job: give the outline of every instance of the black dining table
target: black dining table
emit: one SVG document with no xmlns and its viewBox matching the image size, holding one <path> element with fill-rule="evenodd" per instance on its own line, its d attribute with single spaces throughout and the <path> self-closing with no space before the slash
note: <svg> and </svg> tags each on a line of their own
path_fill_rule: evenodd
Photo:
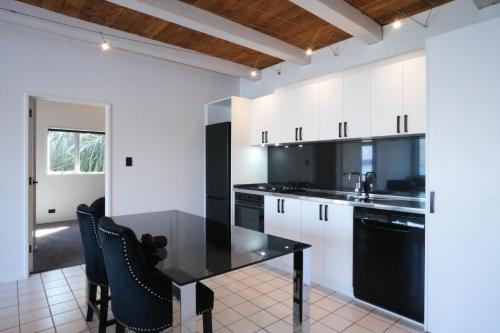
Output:
<svg viewBox="0 0 500 333">
<path fill-rule="evenodd" d="M 159 262 L 156 268 L 170 278 L 174 286 L 178 288 L 180 297 L 181 332 L 196 333 L 196 282 L 280 257 L 293 254 L 293 332 L 309 332 L 309 287 L 311 283 L 310 262 L 310 245 L 303 243 L 240 227 L 225 224 L 188 213 L 176 210 L 165 211 L 117 216 L 112 217 L 115 223 L 131 228 L 139 236 L 148 232 L 154 236 L 161 235 L 167 236 L 168 242 L 164 259 Z"/>
</svg>

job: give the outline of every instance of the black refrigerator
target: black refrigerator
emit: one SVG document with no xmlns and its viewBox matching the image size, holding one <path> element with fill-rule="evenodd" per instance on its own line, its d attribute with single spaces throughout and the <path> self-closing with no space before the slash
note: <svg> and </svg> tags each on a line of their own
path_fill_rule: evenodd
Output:
<svg viewBox="0 0 500 333">
<path fill-rule="evenodd" d="M 230 216 L 231 192 L 230 188 L 231 180 L 231 172 L 230 168 L 231 162 L 231 122 L 226 122 L 206 126 L 206 215 L 207 219 L 224 224 L 229 231 L 231 221 Z"/>
</svg>

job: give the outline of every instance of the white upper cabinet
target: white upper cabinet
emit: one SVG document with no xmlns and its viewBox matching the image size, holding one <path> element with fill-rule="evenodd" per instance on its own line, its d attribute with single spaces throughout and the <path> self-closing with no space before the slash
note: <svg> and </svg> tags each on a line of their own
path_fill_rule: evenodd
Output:
<svg viewBox="0 0 500 333">
<path fill-rule="evenodd" d="M 357 138 L 370 137 L 371 133 L 370 128 L 370 71 L 362 71 L 344 76 L 343 81 L 343 93 L 344 111 L 343 109 L 344 121 L 342 124 L 341 132 L 343 138 Z M 336 127 L 337 132 L 338 130 L 338 124 L 334 124 Z"/>
<path fill-rule="evenodd" d="M 426 57 L 422 56 L 413 59 L 407 60 L 403 62 L 403 111 L 406 123 L 406 133 L 411 134 L 426 133 Z"/>
<path fill-rule="evenodd" d="M 426 132 L 426 71 L 425 56 L 415 58 L 379 67 L 372 69 L 371 74 L 372 83 L 371 94 L 372 113 L 371 128 L 373 136 L 386 136 L 399 135 L 418 134 Z"/>
<path fill-rule="evenodd" d="M 254 145 L 267 143 L 272 144 L 281 142 L 281 122 L 279 100 L 279 96 L 276 94 L 272 94 L 261 97 L 252 100 L 252 128 L 251 143 Z"/>
<path fill-rule="evenodd" d="M 280 94 L 281 117 L 282 123 L 282 142 L 319 141 L 319 84 L 310 84 L 303 86 L 281 91 Z"/>
<path fill-rule="evenodd" d="M 396 63 L 374 68 L 371 72 L 371 101 L 372 109 L 371 132 L 373 136 L 381 136 L 399 134 L 403 132 L 403 122 L 402 118 L 403 108 L 403 65 L 401 61 Z"/>
<path fill-rule="evenodd" d="M 319 96 L 320 100 L 319 105 L 320 110 L 319 115 L 320 122 L 319 125 L 319 132 L 320 140 L 331 140 L 341 138 L 343 137 L 342 128 L 342 123 L 344 122 L 343 107 L 343 77 L 335 78 L 319 83 L 319 89 L 320 91 Z"/>
</svg>

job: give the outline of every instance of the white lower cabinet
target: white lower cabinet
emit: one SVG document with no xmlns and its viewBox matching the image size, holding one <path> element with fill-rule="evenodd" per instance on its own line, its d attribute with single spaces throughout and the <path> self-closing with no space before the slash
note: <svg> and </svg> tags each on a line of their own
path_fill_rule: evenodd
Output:
<svg viewBox="0 0 500 333">
<path fill-rule="evenodd" d="M 265 207 L 264 211 L 265 217 L 265 233 L 297 241 L 301 241 L 301 200 L 272 196 L 265 196 Z M 293 254 L 285 257 L 276 259 L 269 262 L 271 264 L 276 267 L 289 271 L 293 270 Z"/>
<path fill-rule="evenodd" d="M 352 285 L 352 241 L 353 219 L 353 207 L 322 202 L 302 201 L 302 242 L 312 245 L 311 252 L 311 266 L 312 280 L 334 290 L 338 291 L 350 296 L 353 294 Z"/>
<path fill-rule="evenodd" d="M 353 207 L 341 205 L 328 205 L 328 220 L 324 223 L 324 277 L 323 284 L 330 288 L 350 296 L 353 294 L 352 278 L 353 234 Z"/>
</svg>

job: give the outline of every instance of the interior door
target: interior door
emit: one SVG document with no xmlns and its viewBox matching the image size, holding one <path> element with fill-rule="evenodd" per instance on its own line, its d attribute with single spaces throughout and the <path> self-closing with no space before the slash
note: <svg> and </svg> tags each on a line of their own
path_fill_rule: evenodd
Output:
<svg viewBox="0 0 500 333">
<path fill-rule="evenodd" d="M 410 134 L 418 134 L 426 132 L 426 109 L 427 105 L 426 92 L 426 56 L 422 56 L 413 59 L 407 60 L 403 63 L 403 119 L 406 115 L 406 120 L 407 124 L 405 133 Z"/>
<path fill-rule="evenodd" d="M 371 72 L 371 131 L 373 136 L 386 136 L 390 135 L 403 134 L 403 67 L 402 62 L 395 63 L 375 68 Z"/>
<path fill-rule="evenodd" d="M 323 278 L 324 270 L 324 227 L 325 221 L 324 210 L 325 204 L 319 202 L 307 201 L 301 201 L 302 242 L 312 245 L 311 246 L 311 272 L 314 281 L 319 281 Z"/>
<path fill-rule="evenodd" d="M 346 75 L 343 79 L 344 85 L 344 109 L 343 113 L 345 125 L 347 122 L 347 128 L 344 127 L 342 130 L 347 138 L 359 138 L 370 137 L 371 133 L 370 126 L 370 72 L 368 71 L 364 71 Z"/>
<path fill-rule="evenodd" d="M 341 128 L 343 121 L 343 78 L 339 77 L 322 82 L 319 85 L 320 95 L 319 110 L 319 117 L 320 121 L 319 126 L 319 132 L 320 140 L 330 140 L 342 138 L 343 134 Z"/>
<path fill-rule="evenodd" d="M 33 272 L 33 253 L 36 248 L 35 226 L 36 222 L 36 183 L 37 185 L 36 176 L 36 102 L 35 98 L 29 97 L 29 109 L 28 120 L 29 124 L 28 137 L 28 211 L 28 252 L 29 256 L 28 259 L 29 271 Z"/>
</svg>

